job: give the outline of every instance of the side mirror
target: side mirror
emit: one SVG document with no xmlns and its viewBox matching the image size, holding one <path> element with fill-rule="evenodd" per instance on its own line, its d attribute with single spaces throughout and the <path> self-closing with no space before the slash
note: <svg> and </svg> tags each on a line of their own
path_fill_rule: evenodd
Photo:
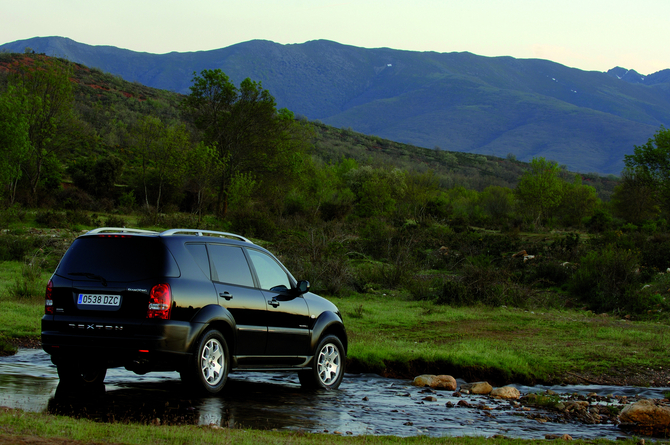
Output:
<svg viewBox="0 0 670 445">
<path fill-rule="evenodd" d="M 297 288 L 300 294 L 303 294 L 309 292 L 310 288 L 310 284 L 309 281 L 304 280 L 297 282 Z"/>
</svg>

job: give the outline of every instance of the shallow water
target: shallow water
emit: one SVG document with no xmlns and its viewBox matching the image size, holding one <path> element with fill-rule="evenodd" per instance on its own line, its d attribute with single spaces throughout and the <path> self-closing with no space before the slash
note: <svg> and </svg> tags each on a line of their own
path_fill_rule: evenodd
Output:
<svg viewBox="0 0 670 445">
<path fill-rule="evenodd" d="M 545 422 L 529 419 L 529 414 L 544 414 L 541 410 L 526 411 L 508 401 L 499 401 L 484 396 L 468 395 L 458 398 L 451 391 L 437 392 L 411 386 L 409 380 L 386 379 L 372 374 L 347 374 L 339 391 L 308 392 L 301 390 L 296 373 L 231 373 L 224 394 L 214 397 L 198 397 L 187 391 L 180 383 L 178 373 L 151 373 L 141 376 L 122 369 L 109 369 L 104 384 L 95 391 L 77 394 L 59 387 L 57 373 L 47 354 L 41 350 L 22 349 L 14 356 L 0 358 L 0 405 L 35 412 L 44 412 L 109 421 L 173 424 L 199 424 L 241 428 L 298 430 L 358 435 L 433 436 L 487 436 L 502 435 L 515 438 L 539 439 L 549 434 L 569 434 L 575 439 L 610 438 L 625 437 L 626 433 L 613 424 L 596 424 Z M 543 392 L 550 389 L 558 393 L 639 396 L 661 399 L 668 388 L 643 388 L 588 385 L 584 386 L 528 386 L 514 385 L 524 394 Z M 447 401 L 456 404 L 465 399 L 472 407 L 446 407 Z M 437 401 L 423 400 L 428 397 L 435 397 Z M 475 406 L 485 404 L 490 410 Z"/>
</svg>

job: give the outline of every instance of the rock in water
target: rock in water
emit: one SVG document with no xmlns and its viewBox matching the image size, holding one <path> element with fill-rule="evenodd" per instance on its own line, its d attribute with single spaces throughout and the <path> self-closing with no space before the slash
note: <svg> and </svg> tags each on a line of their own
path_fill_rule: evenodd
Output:
<svg viewBox="0 0 670 445">
<path fill-rule="evenodd" d="M 483 395 L 490 394 L 493 389 L 491 385 L 487 382 L 476 382 L 472 383 L 468 383 L 461 385 L 461 391 L 466 390 L 472 394 L 476 394 Z"/>
<path fill-rule="evenodd" d="M 518 389 L 508 386 L 496 388 L 491 391 L 490 396 L 503 399 L 513 399 L 515 400 L 520 398 L 520 393 Z"/>
<path fill-rule="evenodd" d="M 446 375 L 421 375 L 416 377 L 412 383 L 413 386 L 425 387 L 426 386 L 437 389 L 451 390 L 455 390 L 457 386 L 457 382 L 452 376 Z"/>
</svg>

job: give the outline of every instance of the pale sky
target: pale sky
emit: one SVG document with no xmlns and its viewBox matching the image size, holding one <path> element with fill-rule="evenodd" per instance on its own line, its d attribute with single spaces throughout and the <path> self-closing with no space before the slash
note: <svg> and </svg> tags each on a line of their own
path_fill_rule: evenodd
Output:
<svg viewBox="0 0 670 445">
<path fill-rule="evenodd" d="M 149 53 L 185 52 L 216 49 L 255 39 L 263 39 L 285 44 L 321 39 L 367 48 L 385 47 L 404 50 L 445 52 L 466 51 L 479 55 L 546 59 L 584 70 L 606 71 L 616 66 L 633 69 L 645 75 L 670 67 L 669 28 L 670 0 L 403 0 L 114 0 L 0 0 L 0 44 L 35 37 L 60 36 L 91 45 L 108 45 Z"/>
</svg>

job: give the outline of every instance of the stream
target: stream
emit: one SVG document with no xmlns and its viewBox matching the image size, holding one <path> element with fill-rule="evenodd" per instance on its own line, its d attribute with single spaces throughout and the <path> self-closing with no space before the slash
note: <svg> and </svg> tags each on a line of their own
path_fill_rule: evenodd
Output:
<svg viewBox="0 0 670 445">
<path fill-rule="evenodd" d="M 309 392 L 301 390 L 296 373 L 231 373 L 223 394 L 213 397 L 195 396 L 181 385 L 178 373 L 171 372 L 137 375 L 123 369 L 109 369 L 104 384 L 94 391 L 78 394 L 60 387 L 56 369 L 44 351 L 35 349 L 20 349 L 16 356 L 0 357 L 0 405 L 32 412 L 43 412 L 107 422 L 135 422 L 153 424 L 192 424 L 239 428 L 288 430 L 349 435 L 442 436 L 504 436 L 512 438 L 540 439 L 550 435 L 569 435 L 574 439 L 616 438 L 629 436 L 613 423 L 587 424 L 556 419 L 552 421 L 551 413 L 535 408 L 529 409 L 516 402 L 475 395 L 455 396 L 452 391 L 436 391 L 411 386 L 411 380 L 390 379 L 371 374 L 346 374 L 339 391 Z M 516 387 L 522 394 L 543 393 L 549 390 L 561 394 L 590 394 L 653 398 L 662 398 L 669 388 L 647 388 L 587 385 L 581 386 L 535 386 L 509 385 Z M 459 406 L 458 402 L 464 400 L 470 406 Z"/>
</svg>

